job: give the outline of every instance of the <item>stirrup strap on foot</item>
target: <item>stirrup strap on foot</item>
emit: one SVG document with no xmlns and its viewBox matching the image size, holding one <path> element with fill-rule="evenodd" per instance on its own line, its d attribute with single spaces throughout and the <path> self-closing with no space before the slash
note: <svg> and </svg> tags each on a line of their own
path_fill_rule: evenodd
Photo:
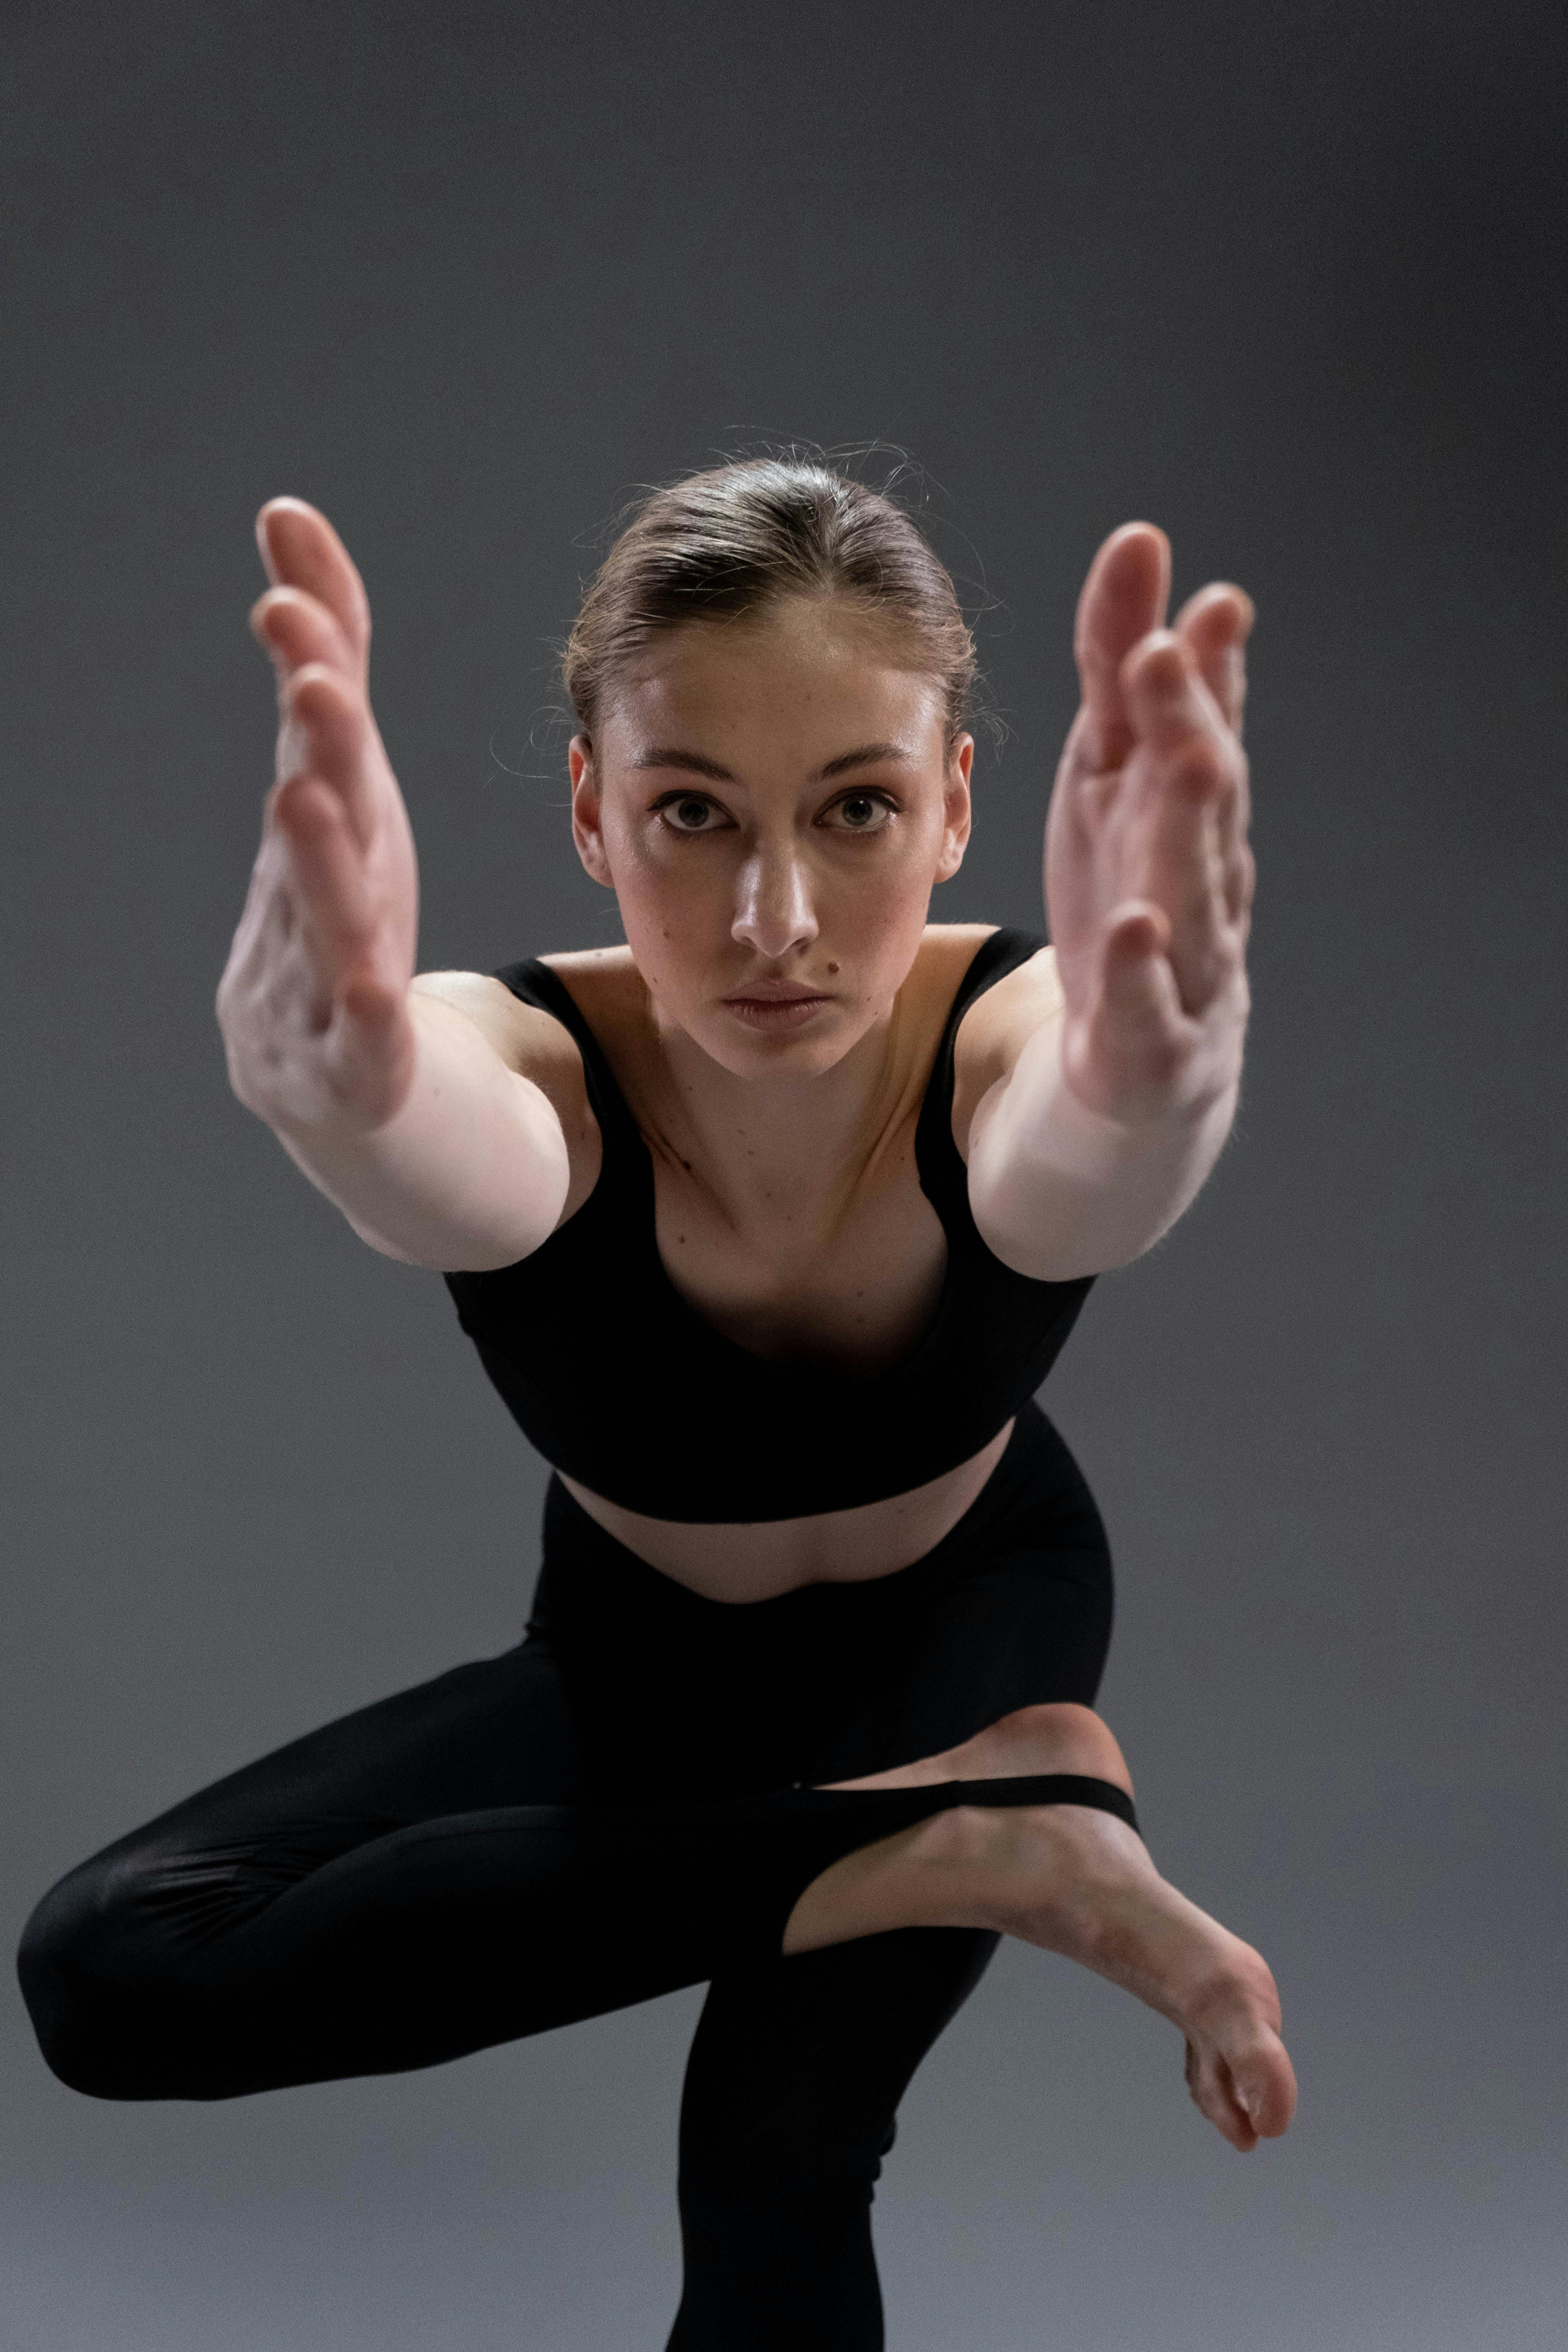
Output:
<svg viewBox="0 0 1568 2352">
<path fill-rule="evenodd" d="M 1056 1774 L 957 1781 L 941 1785 L 952 1792 L 949 1802 L 997 1807 L 1068 1803 L 1087 1806 L 1112 1813 L 1142 1835 L 1132 1799 L 1118 1786 L 1097 1777 L 1068 1774 Z"/>
</svg>

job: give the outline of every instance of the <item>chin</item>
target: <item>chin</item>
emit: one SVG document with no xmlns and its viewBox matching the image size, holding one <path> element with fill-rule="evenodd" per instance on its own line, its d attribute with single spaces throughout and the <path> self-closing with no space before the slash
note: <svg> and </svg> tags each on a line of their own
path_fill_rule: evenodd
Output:
<svg viewBox="0 0 1568 2352">
<path fill-rule="evenodd" d="M 856 1042 L 856 1034 L 838 1004 L 822 1008 L 810 1021 L 790 1027 L 772 1028 L 747 1021 L 722 1005 L 703 1008 L 701 1016 L 683 1025 L 706 1054 L 733 1075 L 742 1077 L 787 1069 L 801 1076 L 816 1075 L 833 1066 Z"/>
</svg>

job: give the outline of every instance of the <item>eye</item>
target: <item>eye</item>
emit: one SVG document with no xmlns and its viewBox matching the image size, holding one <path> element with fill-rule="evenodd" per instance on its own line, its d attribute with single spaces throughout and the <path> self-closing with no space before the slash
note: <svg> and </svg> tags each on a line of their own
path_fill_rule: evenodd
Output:
<svg viewBox="0 0 1568 2352">
<path fill-rule="evenodd" d="M 655 803 L 655 812 L 671 831 L 688 835 L 717 829 L 721 814 L 715 803 L 703 795 L 693 792 L 682 792 Z"/>
<path fill-rule="evenodd" d="M 860 833 L 879 833 L 887 829 L 897 813 L 897 804 L 885 794 L 859 790 L 837 802 L 826 814 L 839 821 L 830 829 L 840 829 Z"/>
</svg>

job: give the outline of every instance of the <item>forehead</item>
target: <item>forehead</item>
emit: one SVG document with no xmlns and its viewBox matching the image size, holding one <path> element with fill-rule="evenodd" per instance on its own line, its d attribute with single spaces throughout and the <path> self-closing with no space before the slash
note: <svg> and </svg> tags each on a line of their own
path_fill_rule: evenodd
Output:
<svg viewBox="0 0 1568 2352">
<path fill-rule="evenodd" d="M 719 737 L 735 749 L 753 740 L 827 758 L 860 740 L 898 740 L 915 752 L 943 738 L 942 695 L 938 680 L 900 662 L 899 640 L 886 625 L 838 600 L 795 599 L 740 621 L 692 623 L 660 636 L 620 679 L 603 713 L 601 730 L 612 752 L 653 738 L 713 752 Z"/>
</svg>

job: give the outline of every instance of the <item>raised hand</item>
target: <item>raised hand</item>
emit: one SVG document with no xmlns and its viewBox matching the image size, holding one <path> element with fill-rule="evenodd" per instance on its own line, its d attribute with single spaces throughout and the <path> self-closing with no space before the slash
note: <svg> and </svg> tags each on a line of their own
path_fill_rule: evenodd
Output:
<svg viewBox="0 0 1568 2352">
<path fill-rule="evenodd" d="M 1239 737 L 1246 685 L 1242 648 L 1254 618 L 1250 599 L 1230 583 L 1209 583 L 1184 604 L 1173 630 L 1163 626 L 1170 581 L 1170 544 L 1156 526 L 1134 521 L 1114 531 L 1095 555 L 1078 607 L 1074 643 L 1082 698 L 1058 767 L 1045 831 L 1045 899 L 1065 1003 L 1063 1068 L 1071 1091 L 1090 1109 L 1131 1125 L 1205 1108 L 1233 1086 L 1239 1073 L 1248 1004 L 1245 956 L 1255 872 L 1247 840 L 1248 776 Z"/>
<path fill-rule="evenodd" d="M 282 497 L 263 507 L 256 528 L 271 587 L 252 609 L 251 626 L 277 668 L 279 716 L 275 783 L 265 803 L 262 842 L 216 1003 L 235 1093 L 279 1131 L 364 1133 L 393 1118 L 413 1082 L 416 1038 L 407 1003 L 417 929 L 417 867 L 407 814 L 370 709 L 367 687 L 370 612 L 360 575 L 327 520 L 300 500 Z"/>
</svg>

